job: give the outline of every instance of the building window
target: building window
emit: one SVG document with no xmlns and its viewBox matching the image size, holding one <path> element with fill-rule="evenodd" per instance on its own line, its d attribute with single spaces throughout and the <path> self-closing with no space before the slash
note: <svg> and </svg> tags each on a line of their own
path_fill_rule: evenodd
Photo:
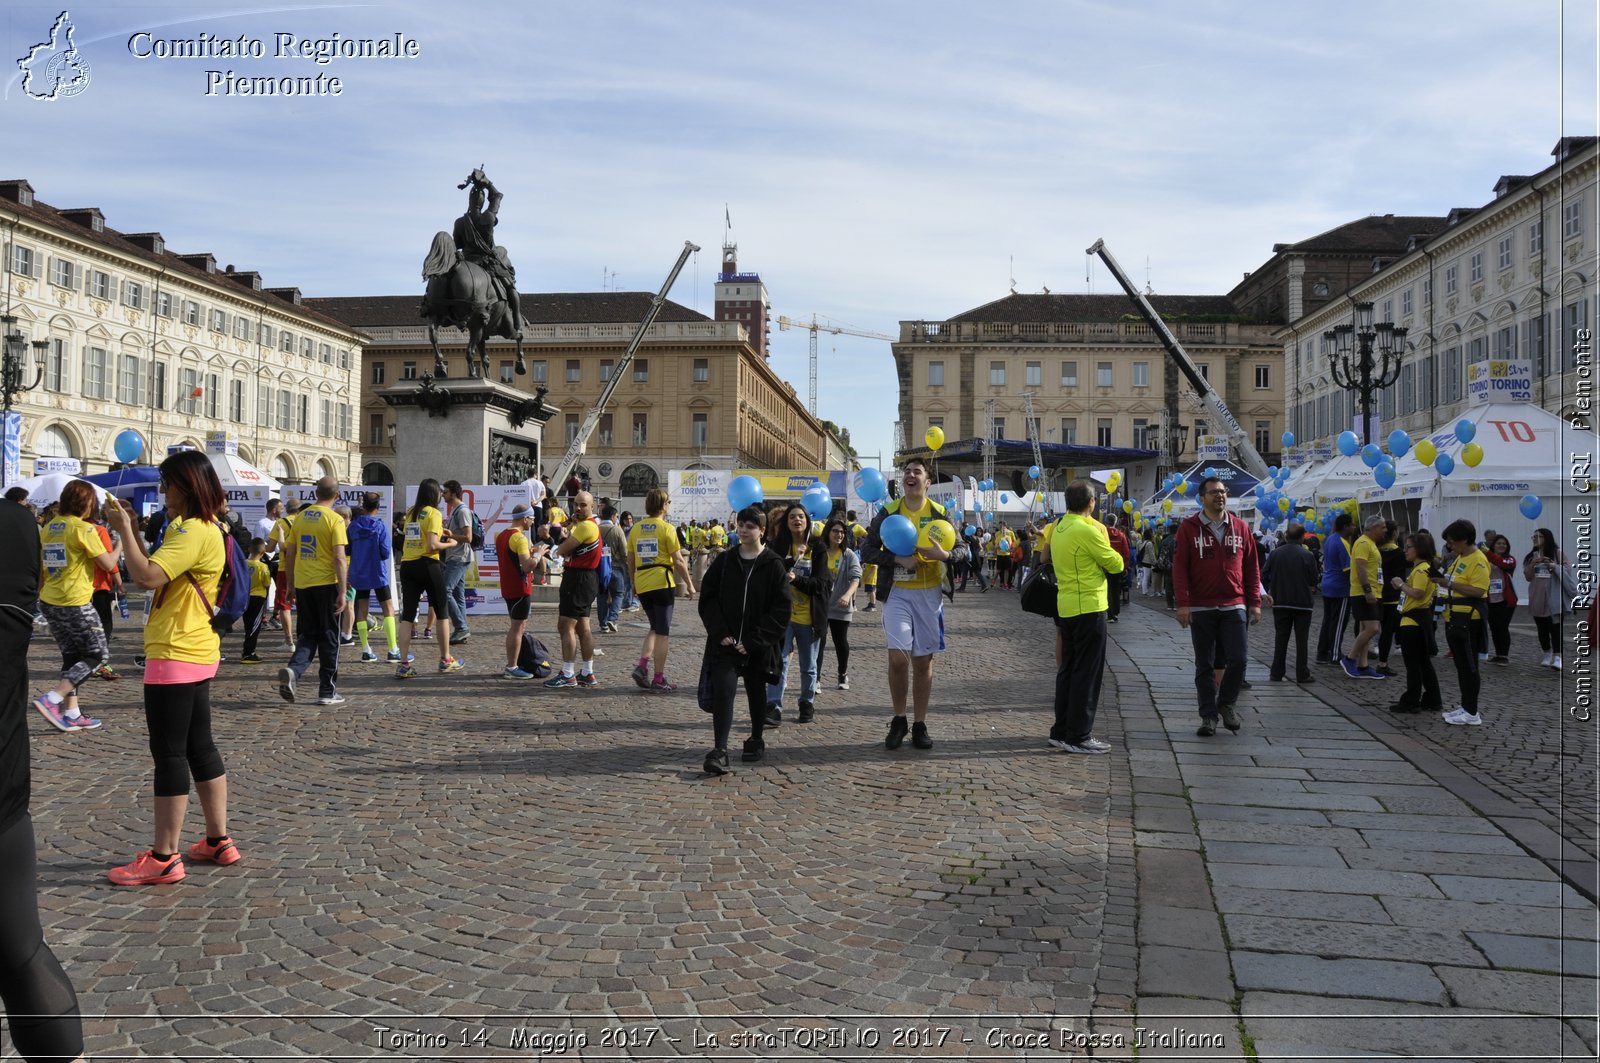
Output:
<svg viewBox="0 0 1600 1063">
<path fill-rule="evenodd" d="M 322 435 L 327 436 L 333 433 L 333 404 L 330 398 L 322 398 L 319 403 L 320 429 Z"/>
<path fill-rule="evenodd" d="M 247 341 L 251 340 L 251 323 L 244 315 L 235 315 L 233 334 L 236 339 Z"/>
<path fill-rule="evenodd" d="M 1432 305 L 1432 281 L 1431 277 L 1423 278 L 1422 285 L 1422 300 L 1425 305 Z"/>
<path fill-rule="evenodd" d="M 567 384 L 581 384 L 581 361 L 574 359 L 570 359 L 566 361 L 565 374 L 565 380 Z"/>
<path fill-rule="evenodd" d="M 606 413 L 601 416 L 597 428 L 599 440 L 599 446 L 606 448 L 612 447 L 614 443 L 613 414 Z"/>
<path fill-rule="evenodd" d="M 1396 397 L 1394 387 L 1384 388 L 1381 394 L 1380 417 L 1386 421 L 1394 417 L 1395 413 Z"/>
<path fill-rule="evenodd" d="M 1108 418 L 1099 418 L 1097 422 L 1097 445 L 1104 447 L 1112 447 L 1112 439 L 1113 421 Z"/>
<path fill-rule="evenodd" d="M 171 319 L 174 314 L 174 300 L 172 294 L 167 292 L 158 292 L 154 299 L 154 308 L 157 315 L 161 317 Z"/>
<path fill-rule="evenodd" d="M 245 384 L 243 380 L 230 380 L 229 393 L 229 416 L 231 421 L 236 424 L 243 424 L 245 417 Z"/>
<path fill-rule="evenodd" d="M 1032 387 L 1038 387 L 1042 385 L 1042 363 L 1038 362 L 1027 362 L 1025 365 L 1025 386 Z"/>
<path fill-rule="evenodd" d="M 371 383 L 374 385 L 383 385 L 386 381 L 386 363 L 377 361 L 371 363 Z"/>
<path fill-rule="evenodd" d="M 1509 325 L 1500 329 L 1495 333 L 1493 347 L 1493 358 L 1510 360 L 1516 358 L 1516 327 Z"/>
<path fill-rule="evenodd" d="M 319 359 L 322 364 L 333 364 L 333 352 L 330 344 L 324 343 L 318 344 L 318 355 Z"/>
<path fill-rule="evenodd" d="M 1509 235 L 1500 240 L 1498 246 L 1498 268 L 1503 271 L 1511 268 L 1513 259 L 1513 250 L 1514 238 Z"/>
<path fill-rule="evenodd" d="M 1006 438 L 1006 419 L 1002 416 L 995 416 L 991 423 L 992 440 L 1002 440 Z"/>
<path fill-rule="evenodd" d="M 401 365 L 401 379 L 406 381 L 417 379 L 417 363 L 414 361 L 404 361 Z"/>
<path fill-rule="evenodd" d="M 1148 388 L 1150 384 L 1150 362 L 1134 362 L 1132 368 L 1133 388 Z"/>
<path fill-rule="evenodd" d="M 71 289 L 75 287 L 75 271 L 74 264 L 69 260 L 58 258 L 53 258 L 51 266 L 51 283 L 57 286 Z"/>
<path fill-rule="evenodd" d="M 1399 379 L 1400 397 L 1400 414 L 1408 414 L 1416 410 L 1415 393 L 1414 366 L 1408 363 L 1402 367 Z"/>
<path fill-rule="evenodd" d="M 1446 402 L 1454 402 L 1460 398 L 1461 378 L 1461 353 L 1459 348 L 1451 347 L 1444 352 L 1444 358 L 1442 400 Z"/>
<path fill-rule="evenodd" d="M 707 448 L 709 435 L 708 414 L 696 412 L 692 415 L 691 436 L 691 446 L 698 449 Z"/>
<path fill-rule="evenodd" d="M 1479 336 L 1468 341 L 1468 364 L 1475 364 L 1486 359 L 1488 352 L 1488 338 Z"/>
<path fill-rule="evenodd" d="M 209 316 L 209 327 L 211 331 L 222 333 L 226 333 L 227 329 L 227 314 L 223 311 L 219 309 L 211 309 Z"/>
<path fill-rule="evenodd" d="M 118 362 L 118 400 L 127 405 L 142 405 L 143 397 L 143 386 L 142 365 L 140 359 L 133 355 L 120 355 Z"/>
<path fill-rule="evenodd" d="M 275 342 L 275 332 L 273 327 L 264 323 L 259 326 L 257 339 L 261 345 L 269 348 L 273 346 Z"/>
<path fill-rule="evenodd" d="M 989 382 L 990 386 L 1005 386 L 1005 363 L 1002 361 L 991 361 L 989 372 Z"/>
<path fill-rule="evenodd" d="M 350 365 L 350 351 L 347 349 L 337 349 L 337 366 L 341 369 L 348 369 Z"/>
<path fill-rule="evenodd" d="M 1402 312 L 1402 317 L 1408 317 L 1412 315 L 1414 311 L 1413 302 L 1413 289 L 1408 288 L 1402 292 L 1401 298 Z"/>
<path fill-rule="evenodd" d="M 296 348 L 296 337 L 291 331 L 285 330 L 280 333 L 278 345 L 279 350 L 283 353 L 292 354 Z"/>
<path fill-rule="evenodd" d="M 1077 376 L 1077 361 L 1063 361 L 1061 365 L 1061 372 L 1060 383 L 1062 387 L 1076 387 L 1078 383 Z"/>
<path fill-rule="evenodd" d="M 632 442 L 634 447 L 645 447 L 648 443 L 648 414 L 641 412 L 634 412 L 632 416 Z"/>
<path fill-rule="evenodd" d="M 1077 418 L 1063 418 L 1061 421 L 1061 441 L 1063 444 L 1074 445 L 1077 441 Z"/>
<path fill-rule="evenodd" d="M 307 360 L 314 360 L 316 351 L 316 343 L 312 337 L 301 337 L 300 342 L 300 351 L 301 357 Z"/>
<path fill-rule="evenodd" d="M 633 381 L 636 383 L 648 383 L 649 377 L 648 359 L 638 359 L 634 362 L 633 375 Z"/>
<path fill-rule="evenodd" d="M 536 360 L 531 363 L 531 382 L 538 384 L 548 382 L 548 363 L 544 360 Z"/>
<path fill-rule="evenodd" d="M 369 413 L 369 427 L 367 441 L 368 446 L 383 446 L 386 442 L 385 418 L 383 413 Z"/>
<path fill-rule="evenodd" d="M 1548 357 L 1547 336 L 1547 318 L 1542 315 L 1528 321 L 1526 325 L 1526 346 L 1533 361 L 1535 375 L 1541 377 L 1547 376 L 1550 371 L 1550 361 Z"/>
<path fill-rule="evenodd" d="M 348 403 L 339 403 L 336 410 L 336 432 L 338 439 L 351 439 L 352 427 L 352 417 L 351 408 Z"/>
<path fill-rule="evenodd" d="M 1455 265 L 1446 266 L 1445 273 L 1445 293 L 1448 295 L 1455 294 L 1458 286 L 1458 267 Z"/>
<path fill-rule="evenodd" d="M 1591 341 L 1586 337 L 1580 340 L 1580 333 L 1588 328 L 1587 300 L 1581 300 L 1563 307 L 1563 328 L 1564 347 L 1560 357 L 1560 368 L 1564 370 L 1574 368 L 1577 363 L 1577 350 L 1580 344 L 1587 350 Z"/>
<path fill-rule="evenodd" d="M 310 396 L 301 394 L 298 398 L 296 422 L 297 431 L 303 434 L 310 432 Z"/>
<path fill-rule="evenodd" d="M 575 413 L 566 413 L 564 417 L 564 443 L 569 446 L 576 439 L 580 425 L 579 415 Z"/>
<path fill-rule="evenodd" d="M 1268 453 L 1274 450 L 1271 431 L 1272 425 L 1270 420 L 1256 420 L 1254 427 L 1254 441 L 1256 450 L 1263 454 Z"/>
<path fill-rule="evenodd" d="M 498 363 L 499 375 L 500 382 L 510 384 L 514 382 L 514 362 L 507 360 Z"/>
<path fill-rule="evenodd" d="M 1474 252 L 1469 259 L 1469 274 L 1471 283 L 1480 283 L 1484 277 L 1484 257 L 1482 252 Z"/>
<path fill-rule="evenodd" d="M 1145 448 L 1149 447 L 1148 438 L 1150 430 L 1148 419 L 1144 418 L 1135 418 L 1133 422 L 1133 445 L 1138 448 Z"/>
<path fill-rule="evenodd" d="M 1535 257 L 1541 254 L 1543 249 L 1542 219 L 1532 221 L 1528 229 L 1528 251 L 1530 257 Z"/>
<path fill-rule="evenodd" d="M 709 359 L 694 359 L 692 365 L 692 378 L 694 383 L 709 383 Z"/>
<path fill-rule="evenodd" d="M 52 339 L 48 350 L 44 378 L 44 386 L 47 391 L 56 392 L 64 392 L 67 387 L 67 345 L 62 339 Z"/>
<path fill-rule="evenodd" d="M 261 427 L 270 427 L 272 411 L 274 406 L 273 389 L 268 385 L 258 383 L 256 421 L 257 425 Z"/>
<path fill-rule="evenodd" d="M 599 380 L 601 384 L 608 383 L 614 375 L 615 369 L 615 361 L 612 359 L 602 359 L 599 364 Z"/>
<path fill-rule="evenodd" d="M 1270 380 L 1270 365 L 1258 365 L 1254 367 L 1254 388 L 1257 390 L 1270 390 L 1271 385 Z"/>
<path fill-rule="evenodd" d="M 220 411 L 220 377 L 216 374 L 207 374 L 205 381 L 204 399 L 206 416 L 214 419 L 219 417 Z"/>
<path fill-rule="evenodd" d="M 151 367 L 150 385 L 149 392 L 151 405 L 159 409 L 166 409 L 165 390 L 167 364 L 160 361 L 153 361 Z"/>
<path fill-rule="evenodd" d="M 1569 239 L 1583 235 L 1583 210 L 1584 202 L 1583 197 L 1579 197 L 1565 204 L 1563 211 L 1563 239 Z"/>
<path fill-rule="evenodd" d="M 175 409 L 179 412 L 190 415 L 197 413 L 199 404 L 198 400 L 194 393 L 199 386 L 199 373 L 197 369 L 186 368 L 179 371 L 179 393 L 174 404 Z"/>
<path fill-rule="evenodd" d="M 13 244 L 13 252 L 10 265 L 12 273 L 30 277 L 33 275 L 34 254 L 33 249 Z"/>
<path fill-rule="evenodd" d="M 288 431 L 292 429 L 294 409 L 294 396 L 289 389 L 284 388 L 277 391 L 277 407 L 276 426 L 279 430 Z"/>
<path fill-rule="evenodd" d="M 110 276 L 105 272 L 96 270 L 90 272 L 88 286 L 90 295 L 95 298 L 105 300 L 110 299 L 111 281 Z"/>
<path fill-rule="evenodd" d="M 1382 314 L 1381 321 L 1390 322 L 1394 321 L 1393 312 L 1393 298 L 1384 300 L 1382 307 Z"/>
<path fill-rule="evenodd" d="M 629 465 L 619 476 L 619 494 L 628 497 L 641 497 L 660 487 L 660 480 L 654 469 L 645 463 L 640 462 Z"/>
<path fill-rule="evenodd" d="M 942 387 L 945 383 L 945 365 L 943 361 L 930 361 L 928 365 L 928 377 L 927 382 L 929 387 Z"/>
<path fill-rule="evenodd" d="M 1209 381 L 1209 363 L 1201 363 L 1198 367 L 1203 378 Z"/>
<path fill-rule="evenodd" d="M 1097 363 L 1097 386 L 1103 388 L 1108 388 L 1114 386 L 1113 367 L 1111 363 L 1107 362 Z"/>
</svg>

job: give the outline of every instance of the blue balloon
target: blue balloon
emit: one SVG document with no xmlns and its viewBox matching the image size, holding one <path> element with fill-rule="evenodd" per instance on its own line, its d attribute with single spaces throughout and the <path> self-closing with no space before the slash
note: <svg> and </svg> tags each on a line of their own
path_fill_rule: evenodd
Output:
<svg viewBox="0 0 1600 1063">
<path fill-rule="evenodd" d="M 144 441 L 140 433 L 132 429 L 125 429 L 115 437 L 113 450 L 118 461 L 125 464 L 135 462 L 144 450 Z"/>
<path fill-rule="evenodd" d="M 959 509 L 952 509 L 948 511 L 949 522 L 953 525 L 959 525 L 963 518 L 963 511 Z"/>
<path fill-rule="evenodd" d="M 885 548 L 897 556 L 912 556 L 917 548 L 917 528 L 910 520 L 901 514 L 893 514 L 884 520 L 880 528 L 880 538 Z"/>
<path fill-rule="evenodd" d="M 1203 477 L 1208 478 L 1216 476 L 1216 469 L 1213 467 L 1208 467 L 1203 470 Z"/>
<path fill-rule="evenodd" d="M 1006 493 L 1001 493 L 999 496 L 1000 503 L 1005 504 L 1009 503 L 1010 499 L 1009 495 Z"/>
<path fill-rule="evenodd" d="M 1374 478 L 1381 488 L 1386 490 L 1392 487 L 1396 478 L 1396 473 L 1394 465 L 1386 461 L 1373 468 Z"/>
<path fill-rule="evenodd" d="M 738 511 L 750 506 L 761 504 L 764 500 L 764 493 L 759 479 L 746 474 L 734 478 L 727 490 L 727 499 L 731 509 Z"/>
<path fill-rule="evenodd" d="M 1353 456 L 1362 448 L 1359 439 L 1353 431 L 1347 430 L 1338 435 L 1337 446 L 1340 453 L 1346 456 Z"/>
<path fill-rule="evenodd" d="M 1031 479 L 1037 479 L 1040 477 L 1041 473 L 1039 466 L 1035 465 L 1031 465 L 1028 470 L 1028 474 Z"/>
<path fill-rule="evenodd" d="M 1476 427 L 1474 423 L 1466 419 L 1461 419 L 1455 426 L 1455 434 L 1457 439 L 1464 444 L 1472 442 L 1476 433 Z"/>
<path fill-rule="evenodd" d="M 1531 520 L 1536 519 L 1541 515 L 1543 507 L 1542 501 L 1538 496 L 1530 494 L 1523 496 L 1519 504 L 1519 510 L 1524 517 Z"/>
<path fill-rule="evenodd" d="M 1375 444 L 1368 444 L 1360 450 L 1361 460 L 1370 468 L 1376 468 L 1384 459 L 1381 449 Z"/>
<path fill-rule="evenodd" d="M 800 501 L 808 514 L 815 520 L 822 520 L 831 514 L 833 506 L 831 497 L 825 490 L 821 491 L 812 488 L 803 494 Z"/>
<path fill-rule="evenodd" d="M 1295 437 L 1292 431 L 1285 431 L 1281 438 L 1281 443 L 1284 448 L 1292 448 L 1295 444 Z"/>
<path fill-rule="evenodd" d="M 887 483 L 881 471 L 875 468 L 863 468 L 854 475 L 854 484 L 857 495 L 867 502 L 879 502 L 887 496 Z"/>
<path fill-rule="evenodd" d="M 974 535 L 976 531 L 975 527 L 970 524 L 966 524 L 964 531 L 965 535 L 970 536 Z"/>
<path fill-rule="evenodd" d="M 1279 466 L 1274 465 L 1268 467 L 1268 476 L 1274 479 L 1278 478 L 1280 471 L 1281 471 Z"/>
<path fill-rule="evenodd" d="M 1404 456 L 1410 449 L 1412 445 L 1411 437 L 1405 431 L 1397 429 L 1391 432 L 1387 440 L 1390 453 L 1396 457 Z"/>
<path fill-rule="evenodd" d="M 1449 476 L 1455 470 L 1455 461 L 1450 455 L 1441 453 L 1436 457 L 1433 468 L 1442 476 Z"/>
</svg>

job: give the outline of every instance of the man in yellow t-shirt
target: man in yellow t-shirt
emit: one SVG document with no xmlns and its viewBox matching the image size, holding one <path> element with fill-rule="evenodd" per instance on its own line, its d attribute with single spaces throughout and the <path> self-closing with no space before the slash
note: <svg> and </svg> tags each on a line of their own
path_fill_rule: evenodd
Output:
<svg viewBox="0 0 1600 1063">
<path fill-rule="evenodd" d="M 1387 538 L 1386 520 L 1379 515 L 1366 519 L 1363 532 L 1351 546 L 1350 604 L 1358 629 L 1351 655 L 1341 663 L 1345 673 L 1352 678 L 1381 679 L 1386 678 L 1368 663 L 1369 648 L 1381 629 L 1382 560 L 1380 548 Z"/>
<path fill-rule="evenodd" d="M 348 566 L 346 523 L 331 507 L 338 494 L 338 482 L 331 476 L 316 481 L 316 503 L 303 508 L 294 521 L 285 551 L 284 563 L 289 585 L 288 604 L 299 603 L 300 620 L 294 655 L 279 674 L 280 694 L 286 701 L 294 702 L 296 681 L 308 670 L 313 655 L 320 659 L 318 705 L 341 705 L 346 700 L 336 692 L 341 630 L 339 616 L 347 606 Z"/>
</svg>

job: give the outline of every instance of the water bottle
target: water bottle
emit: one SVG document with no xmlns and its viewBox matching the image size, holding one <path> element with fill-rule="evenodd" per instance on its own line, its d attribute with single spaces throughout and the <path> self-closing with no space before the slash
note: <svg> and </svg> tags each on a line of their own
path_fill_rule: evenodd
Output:
<svg viewBox="0 0 1600 1063">
<path fill-rule="evenodd" d="M 119 592 L 117 596 L 118 609 L 122 620 L 128 620 L 130 615 L 127 600 L 125 593 Z"/>
</svg>

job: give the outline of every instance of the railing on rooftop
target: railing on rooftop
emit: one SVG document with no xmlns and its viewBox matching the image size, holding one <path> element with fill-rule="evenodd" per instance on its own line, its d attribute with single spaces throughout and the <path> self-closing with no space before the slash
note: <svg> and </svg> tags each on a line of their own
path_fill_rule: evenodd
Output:
<svg viewBox="0 0 1600 1063">
<path fill-rule="evenodd" d="M 1016 323 L 996 322 L 902 321 L 900 342 L 967 343 L 1149 343 L 1155 340 L 1151 327 L 1141 321 Z M 1238 325 L 1224 322 L 1175 322 L 1168 325 L 1180 342 L 1207 344 L 1238 342 Z"/>
</svg>

